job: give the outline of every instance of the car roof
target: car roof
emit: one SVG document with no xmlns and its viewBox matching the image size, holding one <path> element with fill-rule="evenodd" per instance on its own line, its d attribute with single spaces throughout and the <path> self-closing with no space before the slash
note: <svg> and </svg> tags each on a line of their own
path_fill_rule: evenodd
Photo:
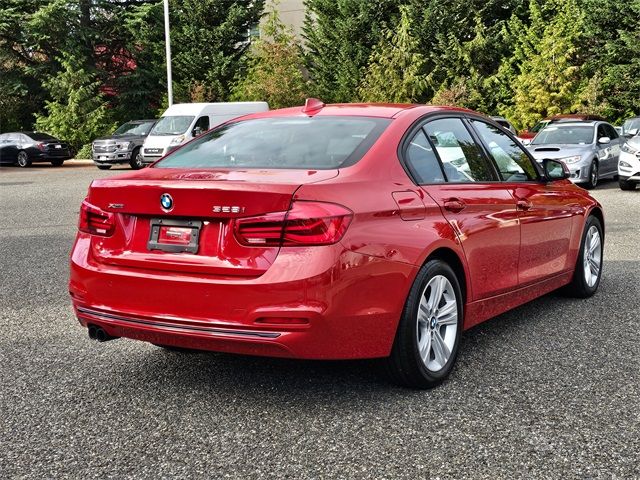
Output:
<svg viewBox="0 0 640 480">
<path fill-rule="evenodd" d="M 130 120 L 127 122 L 125 123 L 141 123 L 154 122 L 158 120 L 156 119 L 144 119 L 140 120 Z"/>
<path fill-rule="evenodd" d="M 266 118 L 284 116 L 357 116 L 386 118 L 391 119 L 396 117 L 406 111 L 419 109 L 421 113 L 426 114 L 441 111 L 457 111 L 471 113 L 477 113 L 472 110 L 456 107 L 416 104 L 368 103 L 349 103 L 347 104 L 328 104 L 314 110 L 305 112 L 305 107 L 295 107 L 273 110 L 247 115 L 242 119 Z"/>
<path fill-rule="evenodd" d="M 546 126 L 545 128 L 553 127 L 555 128 L 560 126 L 564 127 L 587 126 L 594 126 L 599 123 L 604 123 L 606 122 L 594 121 L 571 121 L 573 122 L 568 122 L 552 123 Z"/>
</svg>

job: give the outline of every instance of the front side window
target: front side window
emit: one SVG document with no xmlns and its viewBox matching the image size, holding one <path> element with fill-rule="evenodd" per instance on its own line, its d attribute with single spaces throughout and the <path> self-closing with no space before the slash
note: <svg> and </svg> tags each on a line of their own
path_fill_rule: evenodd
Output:
<svg viewBox="0 0 640 480">
<path fill-rule="evenodd" d="M 482 155 L 478 146 L 474 141 L 461 119 L 457 118 L 446 118 L 432 121 L 425 124 L 424 128 L 441 161 L 448 182 L 475 182 L 494 181 L 489 165 Z"/>
<path fill-rule="evenodd" d="M 640 118 L 632 118 L 634 119 L 629 119 L 624 122 L 622 128 L 623 135 L 629 136 L 638 134 L 640 131 Z"/>
<path fill-rule="evenodd" d="M 155 168 L 279 168 L 302 169 L 331 169 L 344 167 L 356 163 L 370 148 L 391 121 L 387 119 L 366 117 L 328 116 L 315 117 L 275 117 L 246 120 L 223 125 L 199 137 L 154 165 Z"/>
<path fill-rule="evenodd" d="M 537 172 L 529 157 L 521 147 L 507 135 L 494 126 L 482 121 L 476 120 L 471 120 L 472 125 L 475 127 L 488 149 L 498 168 L 502 180 L 512 182 L 536 180 L 538 176 Z"/>
<path fill-rule="evenodd" d="M 184 134 L 188 129 L 195 117 L 193 116 L 165 116 L 160 119 L 151 130 L 150 135 L 177 135 Z"/>
<path fill-rule="evenodd" d="M 554 144 L 569 145 L 593 144 L 594 128 L 592 125 L 567 125 L 551 124 L 543 129 L 535 138 L 531 145 L 549 145 Z"/>
</svg>

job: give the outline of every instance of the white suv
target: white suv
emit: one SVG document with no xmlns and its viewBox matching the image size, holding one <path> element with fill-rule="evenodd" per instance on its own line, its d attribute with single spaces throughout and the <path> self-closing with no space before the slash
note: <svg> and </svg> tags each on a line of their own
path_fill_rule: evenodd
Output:
<svg viewBox="0 0 640 480">
<path fill-rule="evenodd" d="M 634 136 L 621 146 L 621 150 L 618 165 L 618 171 L 619 185 L 622 190 L 634 190 L 639 182 L 640 184 L 640 136 Z"/>
</svg>

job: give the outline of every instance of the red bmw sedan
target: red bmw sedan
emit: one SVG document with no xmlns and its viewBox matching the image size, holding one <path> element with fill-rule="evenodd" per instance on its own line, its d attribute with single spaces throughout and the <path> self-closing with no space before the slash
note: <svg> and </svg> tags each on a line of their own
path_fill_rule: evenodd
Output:
<svg viewBox="0 0 640 480">
<path fill-rule="evenodd" d="M 305 106 L 245 116 L 209 131 L 145 169 L 94 181 L 81 207 L 79 229 L 71 257 L 70 292 L 77 317 L 92 338 L 103 341 L 121 337 L 146 341 L 160 346 L 268 356 L 313 359 L 385 358 L 397 382 L 424 389 L 439 384 L 451 371 L 458 354 L 461 331 L 561 287 L 576 297 L 589 297 L 597 290 L 602 273 L 604 228 L 603 208 L 585 191 L 568 181 L 564 164 L 548 159 L 539 166 L 511 133 L 486 117 L 465 109 L 412 105 L 325 105 L 310 98 Z"/>
</svg>

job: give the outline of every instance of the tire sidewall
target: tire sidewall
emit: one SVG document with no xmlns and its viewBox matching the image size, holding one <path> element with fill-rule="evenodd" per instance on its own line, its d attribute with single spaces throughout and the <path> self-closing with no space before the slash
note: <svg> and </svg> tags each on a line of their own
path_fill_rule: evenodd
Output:
<svg viewBox="0 0 640 480">
<path fill-rule="evenodd" d="M 140 155 L 140 147 L 136 147 L 132 152 L 130 163 L 131 168 L 135 170 L 142 169 L 144 166 L 141 161 L 139 162 L 138 163 L 138 158 Z"/>
<path fill-rule="evenodd" d="M 592 189 L 596 188 L 599 182 L 599 170 L 597 162 L 593 160 L 590 167 L 589 172 L 589 180 L 587 184 L 590 189 Z M 594 170 L 596 175 L 595 182 L 593 180 L 593 176 Z"/>
</svg>

